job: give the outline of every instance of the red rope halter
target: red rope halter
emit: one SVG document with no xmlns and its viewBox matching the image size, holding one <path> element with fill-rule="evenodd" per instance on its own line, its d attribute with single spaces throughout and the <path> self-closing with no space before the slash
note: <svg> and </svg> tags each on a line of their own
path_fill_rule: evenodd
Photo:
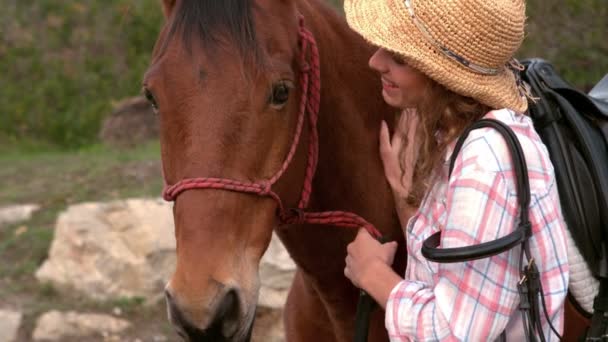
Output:
<svg viewBox="0 0 608 342">
<path fill-rule="evenodd" d="M 320 102 L 320 60 L 316 42 L 312 33 L 304 27 L 303 17 L 300 17 L 299 34 L 301 50 L 300 49 L 301 72 L 300 83 L 302 91 L 298 120 L 296 130 L 290 150 L 281 167 L 271 178 L 251 183 L 228 179 L 216 178 L 198 178 L 184 179 L 171 186 L 165 185 L 163 192 L 163 198 L 168 201 L 174 201 L 180 193 L 193 189 L 219 189 L 271 197 L 277 202 L 279 208 L 278 215 L 281 224 L 327 224 L 341 227 L 354 228 L 365 228 L 373 237 L 380 238 L 381 234 L 374 226 L 356 214 L 342 211 L 312 212 L 305 212 L 312 192 L 312 184 L 318 161 L 318 138 L 317 125 Z M 310 137 L 308 152 L 308 160 L 302 192 L 297 208 L 293 208 L 286 210 L 279 196 L 271 188 L 284 173 L 292 161 L 299 143 L 306 114 L 308 112 L 309 131 Z M 310 64 L 307 60 L 307 51 L 310 58 Z"/>
</svg>

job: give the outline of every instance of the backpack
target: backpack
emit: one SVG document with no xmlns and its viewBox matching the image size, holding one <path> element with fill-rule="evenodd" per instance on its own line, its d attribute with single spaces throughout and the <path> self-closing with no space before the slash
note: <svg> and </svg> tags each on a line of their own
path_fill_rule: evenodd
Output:
<svg viewBox="0 0 608 342">
<path fill-rule="evenodd" d="M 521 73 L 521 78 L 530 85 L 532 95 L 539 100 L 529 103 L 529 114 L 540 137 L 546 146 L 553 164 L 564 218 L 573 241 L 588 269 L 589 279 L 599 284 L 599 293 L 595 293 L 592 312 L 578 304 L 578 309 L 588 317 L 593 314 L 590 328 L 587 333 L 587 340 L 599 338 L 608 333 L 608 318 L 603 315 L 608 313 L 608 74 L 587 94 L 575 89 L 561 78 L 550 63 L 541 59 L 529 59 L 521 61 L 525 68 Z"/>
</svg>

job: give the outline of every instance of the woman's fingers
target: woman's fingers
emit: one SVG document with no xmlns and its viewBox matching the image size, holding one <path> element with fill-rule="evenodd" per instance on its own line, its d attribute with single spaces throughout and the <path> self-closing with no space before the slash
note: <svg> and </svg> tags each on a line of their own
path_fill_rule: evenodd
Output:
<svg viewBox="0 0 608 342">
<path fill-rule="evenodd" d="M 380 151 L 382 155 L 387 155 L 389 152 L 390 154 L 391 146 L 389 132 L 387 125 L 385 121 L 382 121 L 381 124 L 379 140 L 380 146 Z"/>
<path fill-rule="evenodd" d="M 389 130 L 387 125 L 385 121 L 381 121 L 380 138 L 380 153 L 386 167 L 387 162 L 393 164 L 397 162 L 398 165 L 398 152 L 400 147 L 399 142 L 395 143 L 394 137 L 397 133 L 395 132 L 392 139 L 390 136 Z"/>
<path fill-rule="evenodd" d="M 397 120 L 399 121 L 396 124 L 394 132 L 391 138 L 391 144 L 394 151 L 398 152 L 403 142 L 403 138 L 404 138 L 406 132 L 407 131 L 403 129 L 402 121 L 404 120 L 404 115 L 400 114 Z"/>
<path fill-rule="evenodd" d="M 356 239 L 357 238 L 364 239 L 373 239 L 373 237 L 371 235 L 368 230 L 363 227 L 360 227 L 358 230 Z"/>
<path fill-rule="evenodd" d="M 386 259 L 387 264 L 392 265 L 398 246 L 397 242 L 396 241 L 392 241 L 383 245 L 383 248 L 385 248 L 387 260 Z"/>
</svg>

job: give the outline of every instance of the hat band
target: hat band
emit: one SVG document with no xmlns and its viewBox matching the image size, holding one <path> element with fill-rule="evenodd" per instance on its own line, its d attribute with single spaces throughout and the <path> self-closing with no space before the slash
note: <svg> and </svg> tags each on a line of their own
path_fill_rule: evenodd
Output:
<svg viewBox="0 0 608 342">
<path fill-rule="evenodd" d="M 497 75 L 500 70 L 498 69 L 485 67 L 471 62 L 465 58 L 454 52 L 438 42 L 433 38 L 429 31 L 423 23 L 418 18 L 415 14 L 413 7 L 410 0 L 404 0 L 405 5 L 409 12 L 411 18 L 416 26 L 429 42 L 434 46 L 446 56 L 462 65 L 471 70 L 478 73 L 488 75 Z"/>
</svg>

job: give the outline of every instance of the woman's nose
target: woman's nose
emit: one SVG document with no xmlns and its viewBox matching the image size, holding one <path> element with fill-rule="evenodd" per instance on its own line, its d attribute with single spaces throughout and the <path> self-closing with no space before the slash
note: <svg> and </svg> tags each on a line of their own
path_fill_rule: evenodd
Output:
<svg viewBox="0 0 608 342">
<path fill-rule="evenodd" d="M 370 58 L 368 62 L 369 67 L 381 73 L 384 73 L 388 71 L 387 65 L 385 57 L 386 55 L 385 51 L 381 48 L 379 48 Z"/>
</svg>

